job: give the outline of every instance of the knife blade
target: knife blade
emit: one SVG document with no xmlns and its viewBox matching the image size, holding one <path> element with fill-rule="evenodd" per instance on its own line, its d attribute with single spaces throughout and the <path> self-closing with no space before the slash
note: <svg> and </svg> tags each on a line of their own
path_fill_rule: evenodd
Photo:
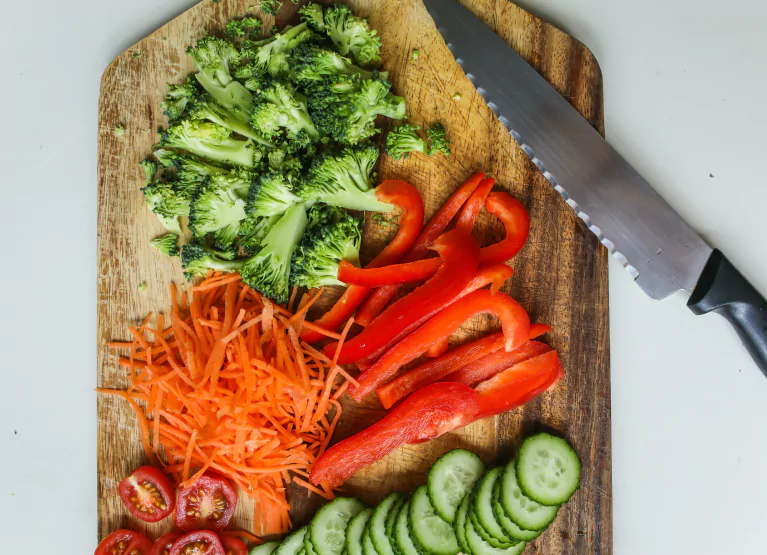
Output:
<svg viewBox="0 0 767 555">
<path fill-rule="evenodd" d="M 660 300 L 679 290 L 686 290 L 691 296 L 688 305 L 696 314 L 718 311 L 731 322 L 759 367 L 767 375 L 767 301 L 729 262 L 720 251 L 711 248 L 620 154 L 539 74 L 500 37 L 457 0 L 423 0 L 426 7 L 456 61 L 499 120 L 547 179 L 650 298 Z"/>
</svg>

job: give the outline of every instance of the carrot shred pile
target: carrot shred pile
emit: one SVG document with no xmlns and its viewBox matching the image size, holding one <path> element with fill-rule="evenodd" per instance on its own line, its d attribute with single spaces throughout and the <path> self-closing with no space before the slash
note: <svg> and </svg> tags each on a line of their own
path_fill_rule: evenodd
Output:
<svg viewBox="0 0 767 555">
<path fill-rule="evenodd" d="M 152 313 L 137 327 L 127 328 L 133 340 L 109 343 L 112 348 L 129 350 L 128 356 L 119 359 L 119 364 L 127 369 L 131 386 L 125 391 L 101 388 L 97 391 L 125 398 L 136 412 L 144 450 L 151 463 L 161 465 L 181 487 L 190 485 L 209 468 L 227 476 L 257 503 L 253 522 L 258 535 L 280 534 L 290 530 L 291 522 L 285 493 L 287 484 L 291 481 L 331 500 L 335 495 L 328 485 L 313 486 L 307 480 L 312 464 L 326 450 L 342 412 L 339 398 L 353 379 L 332 360 L 299 339 L 306 313 L 323 291 L 311 291 L 301 299 L 295 312 L 276 304 L 242 283 L 238 275 L 213 275 L 190 289 L 191 296 L 179 295 L 171 285 L 172 307 L 167 328 L 162 313 L 151 328 Z M 351 323 L 339 334 L 312 327 L 339 341 L 338 355 Z"/>
</svg>

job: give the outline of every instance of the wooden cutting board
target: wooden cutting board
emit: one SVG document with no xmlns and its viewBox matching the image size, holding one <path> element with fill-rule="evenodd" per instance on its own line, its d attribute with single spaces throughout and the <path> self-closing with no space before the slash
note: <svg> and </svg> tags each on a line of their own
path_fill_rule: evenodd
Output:
<svg viewBox="0 0 767 555">
<path fill-rule="evenodd" d="M 383 40 L 383 58 L 396 92 L 405 96 L 411 121 L 421 124 L 442 121 L 449 132 L 454 154 L 450 158 L 415 155 L 400 163 L 382 155 L 378 177 L 405 179 L 420 188 L 429 217 L 463 179 L 481 168 L 495 176 L 497 189 L 508 191 L 523 202 L 533 218 L 529 242 L 513 262 L 515 276 L 504 288 L 528 310 L 533 321 L 551 324 L 555 330 L 543 338 L 559 351 L 567 377 L 554 389 L 514 412 L 480 422 L 427 444 L 404 447 L 354 476 L 346 485 L 345 492 L 374 504 L 393 490 L 408 491 L 425 482 L 425 471 L 445 451 L 460 446 L 478 453 L 489 465 L 508 462 L 525 433 L 548 428 L 569 438 L 583 460 L 583 484 L 549 529 L 529 546 L 525 553 L 564 554 L 607 554 L 612 552 L 612 524 L 607 253 L 509 136 L 455 63 L 420 0 L 350 0 L 356 13 L 367 15 Z M 147 243 L 163 230 L 146 207 L 140 190 L 144 178 L 138 162 L 148 155 L 165 120 L 158 107 L 168 82 L 180 82 L 194 67 L 184 51 L 197 38 L 222 31 L 225 21 L 248 14 L 261 17 L 267 30 L 274 21 L 260 12 L 257 0 L 205 0 L 118 56 L 103 74 L 99 106 L 98 201 L 98 386 L 126 388 L 129 380 L 106 347 L 107 340 L 124 338 L 126 325 L 140 322 L 148 312 L 169 310 L 169 282 L 184 283 L 179 263 L 157 253 Z M 598 64 L 584 45 L 505 0 L 462 0 L 556 87 L 594 127 L 603 133 L 602 82 Z M 98 489 L 99 539 L 122 526 L 145 532 L 155 539 L 169 524 L 146 525 L 128 516 L 115 491 L 119 480 L 145 461 L 133 412 L 120 398 L 98 397 Z M 339 440 L 377 420 L 384 413 L 376 401 L 357 406 L 346 398 L 343 418 L 336 435 Z M 363 245 L 363 262 L 379 250 L 397 229 L 367 219 Z M 295 524 L 305 523 L 321 501 L 298 488 L 288 491 Z M 499 325 L 490 317 L 477 317 L 466 324 L 450 341 L 459 343 Z M 485 245 L 503 238 L 502 225 L 485 213 L 478 222 L 477 238 Z M 241 501 L 233 526 L 253 530 L 251 502 Z M 286 1 L 277 22 L 280 26 L 293 19 L 297 7 Z M 118 123 L 124 125 L 126 133 L 118 137 L 113 132 Z M 421 51 L 418 61 L 410 61 L 412 49 Z"/>
</svg>

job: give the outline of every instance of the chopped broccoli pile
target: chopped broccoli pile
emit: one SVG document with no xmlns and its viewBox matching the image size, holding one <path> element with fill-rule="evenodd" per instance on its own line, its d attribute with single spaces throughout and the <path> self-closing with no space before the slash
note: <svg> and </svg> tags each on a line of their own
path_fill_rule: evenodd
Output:
<svg viewBox="0 0 767 555">
<path fill-rule="evenodd" d="M 327 7 L 311 1 L 299 8 L 300 21 L 261 37 L 263 22 L 252 14 L 227 23 L 225 37 L 205 36 L 187 49 L 196 70 L 179 83 L 170 84 L 160 106 L 169 123 L 154 148 L 154 158 L 142 163 L 145 176 L 142 194 L 167 231 L 149 243 L 165 255 L 179 256 L 186 278 L 192 280 L 216 272 L 240 272 L 245 283 L 278 302 L 286 302 L 291 285 L 311 287 L 338 284 L 337 271 L 341 260 L 358 263 L 361 223 L 346 210 L 390 212 L 394 207 L 376 198 L 375 168 L 380 150 L 371 140 L 379 131 L 375 124 L 379 116 L 403 121 L 406 117 L 405 99 L 394 94 L 386 72 L 379 68 L 381 41 L 366 19 L 354 15 L 346 5 L 337 4 Z M 395 157 L 428 150 L 412 125 L 405 123 L 392 131 L 387 142 L 387 151 Z M 434 151 L 448 152 L 444 130 L 430 130 Z M 261 0 L 262 12 L 275 15 L 282 5 L 281 0 Z"/>
<path fill-rule="evenodd" d="M 428 155 L 432 155 L 439 152 L 448 157 L 451 153 L 445 128 L 442 124 L 436 123 L 433 127 L 426 131 L 429 141 Z"/>
</svg>

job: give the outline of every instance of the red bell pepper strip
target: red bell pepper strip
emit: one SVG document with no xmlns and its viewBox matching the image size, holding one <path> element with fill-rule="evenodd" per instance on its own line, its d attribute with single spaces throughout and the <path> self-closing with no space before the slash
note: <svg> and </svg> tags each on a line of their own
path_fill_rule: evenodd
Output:
<svg viewBox="0 0 767 555">
<path fill-rule="evenodd" d="M 564 377 L 564 373 L 556 351 L 552 350 L 544 354 L 522 361 L 500 372 L 490 379 L 482 382 L 474 388 L 479 397 L 480 409 L 474 420 L 477 420 L 506 412 L 525 404 L 535 397 L 554 386 L 558 381 Z"/>
<path fill-rule="evenodd" d="M 426 356 L 429 358 L 436 358 L 444 354 L 449 348 L 449 338 L 445 338 L 432 344 L 426 352 Z"/>
<path fill-rule="evenodd" d="M 457 189 L 427 223 L 424 227 L 416 241 L 402 260 L 402 262 L 411 262 L 425 258 L 429 248 L 446 229 L 451 221 L 473 193 L 485 176 L 484 172 L 478 172 L 472 176 Z M 397 285 L 389 285 L 375 290 L 360 308 L 356 315 L 355 322 L 362 326 L 368 326 L 383 310 L 401 287 Z"/>
<path fill-rule="evenodd" d="M 475 276 L 479 255 L 479 247 L 470 235 L 453 229 L 441 236 L 432 247 L 440 256 L 442 263 L 434 277 L 408 295 L 399 300 L 390 307 L 368 327 L 354 338 L 344 343 L 337 360 L 340 365 L 354 362 L 376 351 L 395 339 L 403 329 L 409 329 L 418 322 L 440 311 L 454 299 Z M 336 347 L 333 343 L 325 347 L 325 354 L 330 357 L 334 356 Z"/>
<path fill-rule="evenodd" d="M 462 209 L 456 220 L 455 228 L 471 233 L 474 227 L 480 212 L 485 205 L 487 197 L 490 193 L 495 182 L 493 178 L 484 178 Z"/>
<path fill-rule="evenodd" d="M 510 351 L 528 341 L 530 326 L 529 318 L 525 310 L 515 300 L 500 292 L 494 294 L 486 290 L 480 290 L 472 293 L 448 306 L 386 352 L 370 368 L 356 377 L 358 385 L 349 387 L 348 392 L 355 401 L 359 402 L 369 394 L 392 378 L 400 368 L 424 353 L 433 342 L 450 335 L 469 318 L 480 313 L 492 313 L 501 320 L 504 348 Z"/>
<path fill-rule="evenodd" d="M 346 261 L 341 261 L 337 276 L 338 280 L 351 285 L 359 285 L 369 287 L 374 287 L 392 284 L 401 284 L 410 282 L 427 280 L 433 276 L 442 263 L 441 258 L 429 258 L 408 263 L 394 264 L 376 268 L 359 268 Z"/>
<path fill-rule="evenodd" d="M 486 201 L 487 210 L 501 220 L 505 228 L 505 238 L 497 243 L 481 249 L 481 262 L 486 263 L 499 263 L 506 262 L 515 256 L 521 249 L 527 240 L 529 234 L 530 222 L 529 214 L 521 203 L 506 192 L 494 192 L 489 195 Z"/>
<path fill-rule="evenodd" d="M 396 180 L 385 180 L 376 189 L 376 199 L 399 207 L 403 210 L 397 235 L 366 267 L 372 268 L 394 264 L 410 249 L 418 237 L 423 225 L 424 209 L 422 197 L 416 188 L 407 182 Z M 342 327 L 369 295 L 371 287 L 350 286 L 330 310 L 313 323 L 327 330 L 335 331 Z M 310 343 L 322 340 L 325 336 L 316 331 L 304 330 L 300 339 Z"/>
<path fill-rule="evenodd" d="M 522 361 L 539 356 L 553 350 L 549 345 L 536 341 L 530 341 L 510 353 L 500 349 L 471 362 L 462 368 L 446 376 L 443 380 L 461 383 L 471 387 L 491 378 L 500 372 Z"/>
<path fill-rule="evenodd" d="M 402 398 L 425 386 L 438 380 L 458 382 L 473 387 L 476 383 L 493 376 L 489 372 L 481 373 L 488 365 L 479 365 L 479 363 L 497 355 L 497 357 L 510 362 L 498 369 L 496 373 L 520 361 L 552 349 L 542 343 L 529 341 L 511 352 L 504 351 L 504 338 L 502 332 L 493 332 L 471 342 L 465 343 L 434 359 L 426 362 L 408 371 L 376 390 L 377 395 L 384 408 L 389 408 Z M 530 340 L 540 332 L 545 331 L 548 326 L 536 324 L 530 327 Z M 537 347 L 529 347 L 532 343 Z M 468 368 L 472 370 L 464 372 Z"/>
<path fill-rule="evenodd" d="M 439 383 L 423 388 L 412 395 L 375 424 L 333 446 L 317 459 L 311 470 L 310 481 L 316 485 L 324 482 L 334 488 L 339 486 L 356 471 L 380 459 L 401 445 L 429 440 L 465 425 L 473 419 L 478 409 L 477 394 L 469 387 L 455 383 Z"/>
</svg>

